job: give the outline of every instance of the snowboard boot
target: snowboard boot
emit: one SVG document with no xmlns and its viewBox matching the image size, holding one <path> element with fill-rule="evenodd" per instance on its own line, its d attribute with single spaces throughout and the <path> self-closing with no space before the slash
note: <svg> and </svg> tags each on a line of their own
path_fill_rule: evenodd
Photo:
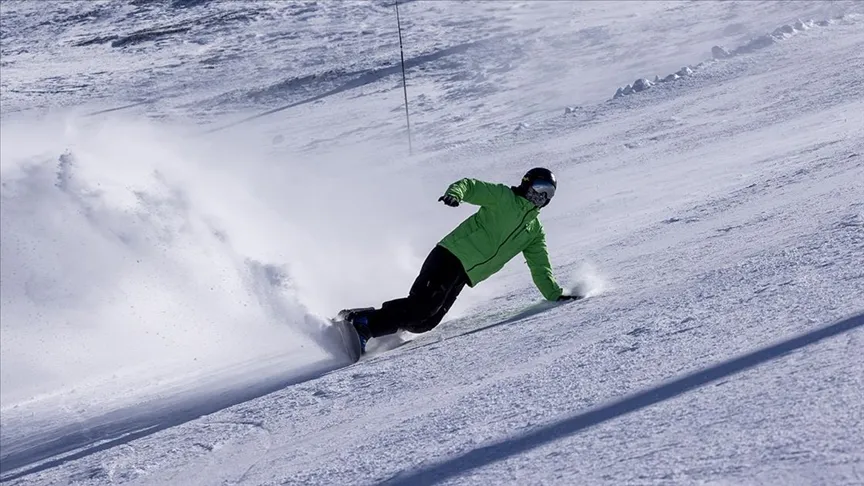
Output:
<svg viewBox="0 0 864 486">
<path fill-rule="evenodd" d="M 360 339 L 361 350 L 361 354 L 365 354 L 366 349 L 366 345 L 369 339 L 371 339 L 371 332 L 369 328 L 368 321 L 368 317 L 361 315 L 356 317 L 350 321 L 354 327 Z"/>
<path fill-rule="evenodd" d="M 370 307 L 371 308 L 349 309 L 341 311 L 340 310 L 339 317 L 353 326 L 359 337 L 361 348 L 361 354 L 365 354 L 367 341 L 372 338 L 371 331 L 369 327 L 367 313 L 375 309 Z"/>
</svg>

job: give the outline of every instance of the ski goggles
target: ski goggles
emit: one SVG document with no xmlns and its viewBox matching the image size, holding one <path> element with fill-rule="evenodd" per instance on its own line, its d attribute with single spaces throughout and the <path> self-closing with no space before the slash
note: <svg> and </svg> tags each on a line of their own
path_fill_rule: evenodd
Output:
<svg viewBox="0 0 864 486">
<path fill-rule="evenodd" d="M 525 196 L 529 201 L 539 208 L 542 208 L 550 202 L 555 193 L 555 186 L 548 182 L 544 181 L 538 181 L 528 186 Z"/>
</svg>

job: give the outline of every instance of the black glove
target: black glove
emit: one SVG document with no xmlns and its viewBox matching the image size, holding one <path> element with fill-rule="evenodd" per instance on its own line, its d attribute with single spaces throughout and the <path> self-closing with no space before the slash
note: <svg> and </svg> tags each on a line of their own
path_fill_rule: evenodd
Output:
<svg viewBox="0 0 864 486">
<path fill-rule="evenodd" d="M 453 207 L 457 207 L 460 203 L 459 199 L 451 195 L 448 195 L 444 194 L 446 195 L 440 197 L 438 201 L 441 201 L 448 206 Z"/>
<path fill-rule="evenodd" d="M 584 296 L 578 295 L 574 295 L 562 294 L 557 300 L 558 302 L 562 302 L 574 300 L 579 300 L 583 298 L 584 298 Z"/>
</svg>

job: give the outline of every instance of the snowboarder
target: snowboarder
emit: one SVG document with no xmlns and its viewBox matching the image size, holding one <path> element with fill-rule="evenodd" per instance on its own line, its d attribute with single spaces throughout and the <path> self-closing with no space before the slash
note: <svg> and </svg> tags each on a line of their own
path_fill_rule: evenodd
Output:
<svg viewBox="0 0 864 486">
<path fill-rule="evenodd" d="M 552 301 L 574 300 L 582 297 L 566 293 L 555 281 L 548 255 L 543 228 L 537 217 L 541 208 L 549 204 L 557 189 L 557 179 L 547 168 L 533 168 L 526 173 L 518 186 L 491 183 L 469 178 L 465 178 L 451 184 L 439 201 L 453 208 L 464 202 L 480 206 L 479 210 L 464 221 L 433 248 L 425 261 L 407 297 L 383 303 L 380 309 L 368 308 L 342 310 L 339 314 L 340 318 L 353 325 L 359 335 L 363 353 L 369 339 L 395 333 L 401 329 L 414 333 L 428 332 L 439 324 L 465 285 L 473 287 L 497 272 L 519 253 L 523 253 L 535 284 L 546 299 Z"/>
</svg>

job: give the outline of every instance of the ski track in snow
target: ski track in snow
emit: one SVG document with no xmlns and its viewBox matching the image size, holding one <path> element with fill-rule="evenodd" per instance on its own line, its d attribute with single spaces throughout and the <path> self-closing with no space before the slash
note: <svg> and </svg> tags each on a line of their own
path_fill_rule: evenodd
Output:
<svg viewBox="0 0 864 486">
<path fill-rule="evenodd" d="M 94 360 L 148 370 L 91 368 L 69 360 L 72 391 L 16 403 L 27 379 L 3 374 L 2 483 L 13 484 L 861 484 L 864 477 L 864 360 L 858 351 L 864 338 L 864 121 L 861 5 L 854 2 L 766 2 L 606 4 L 491 2 L 479 5 L 413 1 L 404 6 L 409 84 L 419 154 L 406 159 L 390 5 L 385 2 L 174 2 L 59 2 L 46 12 L 22 1 L 3 4 L 3 232 L 48 236 L 35 241 L 56 254 L 69 282 L 46 277 L 51 266 L 30 266 L 4 236 L 3 264 L 20 263 L 20 272 L 4 269 L 4 337 L 31 338 L 8 323 L 22 315 L 72 318 L 67 305 L 98 316 L 135 319 L 164 305 L 189 320 L 208 315 L 192 329 L 217 336 L 193 347 L 203 360 L 190 376 L 182 361 L 152 365 L 89 348 Z M 313 310 L 380 302 L 406 290 L 430 244 L 470 211 L 432 205 L 440 190 L 458 176 L 514 181 L 528 166 L 547 164 L 560 176 L 559 195 L 542 214 L 557 275 L 565 285 L 588 282 L 595 295 L 561 307 L 532 306 L 538 296 L 521 261 L 465 295 L 441 327 L 342 369 Z M 798 19 L 834 20 L 759 49 L 701 65 L 691 76 L 608 101 L 622 81 L 703 61 L 713 45 L 739 46 Z M 163 349 L 142 336 L 141 349 L 175 353 L 190 345 L 182 318 L 156 329 L 171 338 Z M 141 311 L 114 314 L 94 305 L 93 294 L 140 305 Z M 110 347 L 129 336 L 94 322 L 91 337 Z M 285 188 L 285 180 L 326 180 L 335 195 L 322 202 L 318 186 Z M 18 281 L 37 305 L 33 314 L 18 314 Z M 14 354 L 71 353 L 50 340 Z M 33 150 L 40 138 L 23 136 L 33 126 L 61 140 Z M 343 237 L 372 227 L 383 235 L 375 244 Z M 90 263 L 100 250 L 106 268 L 69 265 L 64 252 Z M 142 153 L 126 159 L 109 143 L 113 137 Z M 218 282 L 216 299 L 198 296 L 200 281 Z M 356 181 L 367 186 L 369 197 L 339 196 Z M 4 346 L 3 369 L 30 370 L 12 357 Z M 291 195 L 316 206 L 298 215 Z M 161 122 L 182 132 L 178 138 L 158 134 Z M 135 116 L 152 120 L 153 130 L 128 121 Z M 224 352 L 233 364 L 204 360 Z M 171 300 L 150 289 L 176 288 Z M 256 359 L 256 345 L 266 349 L 267 359 Z M 104 290 L 124 281 L 123 293 Z M 60 211 L 63 225 L 45 216 Z"/>
</svg>

